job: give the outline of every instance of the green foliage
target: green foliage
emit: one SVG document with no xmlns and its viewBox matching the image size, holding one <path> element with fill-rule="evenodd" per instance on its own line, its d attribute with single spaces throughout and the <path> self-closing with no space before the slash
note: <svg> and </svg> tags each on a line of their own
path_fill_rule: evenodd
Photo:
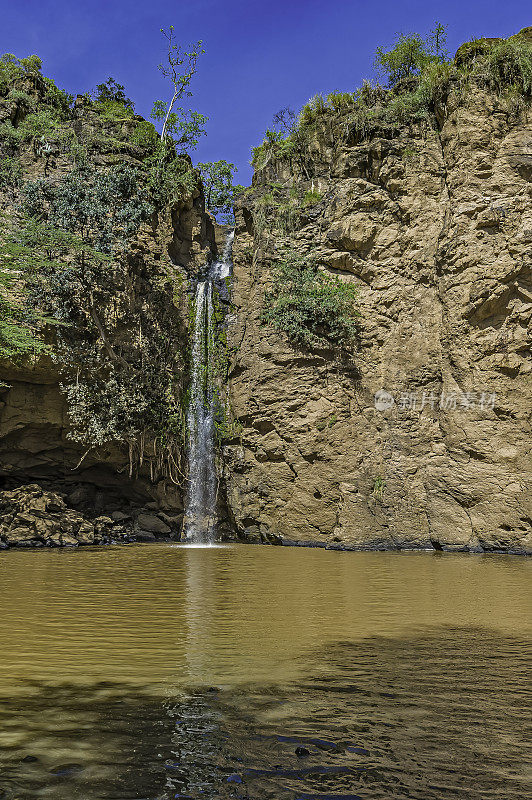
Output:
<svg viewBox="0 0 532 800">
<path fill-rule="evenodd" d="M 63 90 L 58 88 L 53 80 L 45 76 L 44 77 L 44 81 L 46 85 L 46 93 L 45 100 L 46 104 L 56 108 L 64 118 L 68 116 L 74 99 L 73 95 L 70 94 Z"/>
<path fill-rule="evenodd" d="M 17 152 L 21 141 L 21 137 L 18 129 L 15 129 L 9 121 L 4 123 L 0 123 L 0 144 L 5 152 L 13 155 Z"/>
<path fill-rule="evenodd" d="M 0 126 L 0 141 L 4 142 L 10 152 L 16 152 L 23 141 L 40 140 L 42 145 L 49 139 L 62 143 L 72 142 L 74 135 L 72 128 L 64 123 L 69 119 L 72 96 L 59 89 L 51 79 L 41 78 L 45 84 L 45 94 L 42 102 L 37 107 L 35 99 L 22 90 L 11 87 L 7 99 L 15 101 L 27 112 L 15 129 L 9 122 Z M 22 70 L 21 66 L 15 69 Z"/>
<path fill-rule="evenodd" d="M 19 137 L 23 140 L 42 139 L 57 139 L 65 141 L 73 139 L 74 134 L 72 129 L 63 125 L 60 113 L 54 107 L 42 106 L 34 112 L 27 115 L 16 129 Z"/>
<path fill-rule="evenodd" d="M 163 206 L 167 205 L 174 206 L 181 202 L 196 190 L 198 181 L 198 175 L 186 158 L 175 157 L 165 163 L 155 156 L 150 167 L 148 178 L 148 184 L 152 197 L 157 204 Z"/>
<path fill-rule="evenodd" d="M 119 105 L 133 113 L 134 107 L 133 102 L 125 94 L 125 87 L 117 82 L 110 76 L 106 82 L 96 86 L 95 100 L 104 106 L 108 104 L 112 106 Z"/>
<path fill-rule="evenodd" d="M 33 98 L 29 96 L 26 92 L 19 90 L 15 88 L 11 88 L 7 96 L 7 101 L 16 101 L 23 107 L 27 109 L 31 108 L 34 102 Z"/>
<path fill-rule="evenodd" d="M 437 21 L 434 28 L 429 33 L 425 42 L 428 52 L 439 61 L 446 61 L 449 57 L 449 53 L 446 48 L 447 38 L 447 28 L 448 27 Z"/>
<path fill-rule="evenodd" d="M 314 123 L 317 118 L 328 110 L 329 106 L 322 94 L 317 94 L 304 105 L 300 112 L 299 119 L 300 126 L 310 125 Z"/>
<path fill-rule="evenodd" d="M 144 436 L 150 436 L 153 443 L 152 459 L 169 474 L 174 474 L 178 458 L 177 439 L 180 435 L 179 376 L 173 375 L 179 344 L 170 325 L 160 324 L 159 318 L 165 305 L 161 289 L 152 288 L 157 315 L 152 315 L 149 309 L 128 310 L 128 331 L 139 331 L 136 341 L 111 339 L 108 330 L 119 287 L 128 281 L 128 266 L 120 257 L 126 238 L 132 234 L 151 207 L 137 181 L 136 171 L 124 165 L 100 174 L 87 166 L 75 170 L 57 185 L 41 181 L 26 187 L 25 207 L 32 215 L 13 226 L 9 244 L 12 270 L 23 276 L 28 297 L 27 308 L 38 309 L 42 319 L 55 324 L 54 358 L 60 363 L 63 375 L 62 387 L 69 403 L 70 438 L 91 448 L 110 442 L 126 442 L 139 459 L 144 451 Z"/>
<path fill-rule="evenodd" d="M 22 168 L 20 162 L 14 158 L 0 157 L 0 188 L 10 188 L 15 189 L 20 185 L 22 178 Z"/>
<path fill-rule="evenodd" d="M 526 97 L 532 96 L 532 46 L 529 42 L 510 39 L 500 42 L 488 50 L 485 60 L 486 79 L 490 87 L 500 93 L 511 87 L 515 87 L 515 91 Z"/>
<path fill-rule="evenodd" d="M 332 108 L 332 110 L 338 113 L 342 113 L 350 111 L 354 107 L 356 100 L 355 93 L 349 92 L 332 92 L 327 95 L 326 102 L 328 107 Z"/>
<path fill-rule="evenodd" d="M 123 103 L 113 100 L 104 100 L 94 102 L 94 110 L 100 115 L 102 119 L 113 122 L 120 122 L 134 117 L 134 112 L 132 107 L 124 105 Z"/>
<path fill-rule="evenodd" d="M 181 47 L 176 44 L 174 27 L 170 26 L 168 32 L 161 28 L 161 32 L 167 41 L 167 56 L 165 64 L 159 64 L 159 70 L 171 83 L 173 92 L 169 101 L 158 100 L 154 102 L 151 118 L 161 123 L 161 141 L 165 142 L 168 137 L 172 140 L 180 153 L 186 153 L 196 148 L 201 137 L 206 134 L 205 127 L 208 118 L 202 114 L 191 109 L 186 105 L 175 105 L 193 96 L 190 88 L 192 80 L 197 70 L 197 62 L 200 55 L 204 53 L 201 40 L 192 46 L 189 51 L 183 51 Z"/>
<path fill-rule="evenodd" d="M 377 476 L 374 481 L 373 492 L 374 496 L 379 500 L 383 499 L 384 492 L 386 485 L 385 479 L 381 476 Z"/>
<path fill-rule="evenodd" d="M 313 255 L 303 256 L 288 248 L 272 266 L 272 286 L 265 294 L 264 320 L 272 325 L 277 330 L 286 334 L 292 344 L 306 348 L 321 347 L 347 349 L 353 345 L 355 336 L 357 311 L 355 305 L 357 292 L 353 286 L 320 269 L 318 260 Z"/>
<path fill-rule="evenodd" d="M 180 107 L 173 107 L 175 111 L 169 111 L 169 104 L 164 101 L 155 101 L 151 114 L 151 118 L 163 124 L 166 136 L 172 139 L 180 153 L 186 153 L 198 146 L 201 136 L 206 135 L 205 126 L 208 118 L 201 113 Z"/>
<path fill-rule="evenodd" d="M 255 205 L 253 219 L 255 233 L 259 236 L 267 229 L 272 230 L 274 229 L 286 235 L 295 230 L 300 220 L 300 196 L 298 191 L 287 193 L 282 184 L 270 183 L 270 191 L 262 195 Z"/>
<path fill-rule="evenodd" d="M 258 170 L 263 169 L 272 158 L 278 158 L 283 144 L 287 141 L 287 137 L 280 132 L 269 129 L 267 129 L 262 143 L 256 147 L 252 149 L 252 156 L 251 163 L 254 168 Z"/>
<path fill-rule="evenodd" d="M 318 191 L 314 190 L 308 190 L 303 197 L 301 204 L 303 208 L 307 208 L 312 206 L 319 202 L 322 198 L 322 194 Z"/>
<path fill-rule="evenodd" d="M 451 81 L 457 71 L 453 63 L 446 62 L 446 28 L 437 22 L 434 28 L 424 40 L 419 34 L 399 35 L 391 50 L 377 49 L 376 65 L 386 74 L 391 91 L 365 81 L 361 88 L 353 92 L 331 92 L 325 97 L 319 94 L 312 98 L 297 115 L 289 109 L 283 109 L 274 116 L 274 129 L 268 129 L 262 143 L 252 151 L 252 164 L 258 171 L 275 161 L 288 163 L 292 171 L 299 172 L 304 179 L 310 179 L 312 170 L 311 145 L 320 129 L 331 133 L 331 125 L 340 114 L 352 126 L 352 130 L 362 139 L 381 127 L 395 127 L 406 122 L 427 120 L 432 125 L 434 105 L 445 100 Z"/>
<path fill-rule="evenodd" d="M 385 51 L 381 46 L 376 49 L 375 67 L 386 76 L 390 87 L 394 87 L 400 82 L 419 75 L 428 64 L 434 61 L 442 61 L 445 57 L 446 28 L 437 22 L 435 29 L 429 33 L 428 37 L 424 39 L 418 34 L 399 34 L 391 50 Z"/>
<path fill-rule="evenodd" d="M 338 419 L 336 414 L 333 414 L 330 418 L 326 419 L 321 419 L 316 422 L 315 426 L 319 431 L 323 431 L 327 428 L 331 428 L 337 423 Z"/>
<path fill-rule="evenodd" d="M 155 152 L 159 144 L 159 136 L 153 124 L 145 120 L 138 122 L 130 138 L 131 143 L 149 151 L 151 153 Z"/>
<path fill-rule="evenodd" d="M 235 197 L 242 187 L 233 185 L 233 175 L 237 170 L 234 164 L 223 160 L 213 162 L 205 162 L 197 164 L 203 184 L 207 209 L 223 224 L 234 224 L 234 214 L 233 209 Z"/>
<path fill-rule="evenodd" d="M 30 354 L 37 355 L 49 349 L 40 337 L 40 330 L 45 322 L 50 321 L 29 298 L 30 293 L 29 288 L 53 264 L 52 260 L 59 249 L 64 250 L 68 249 L 60 234 L 52 237 L 46 227 L 30 221 L 9 218 L 4 215 L 0 219 L 0 358 L 16 362 Z"/>
<path fill-rule="evenodd" d="M 26 58 L 19 59 L 12 54 L 7 53 L 0 56 L 0 95 L 4 94 L 10 89 L 13 82 L 20 78 L 40 74 L 42 63 L 41 59 L 36 55 L 32 55 Z"/>
<path fill-rule="evenodd" d="M 493 42 L 485 38 L 478 39 L 474 39 L 461 45 L 461 46 L 457 52 L 455 60 L 458 66 L 470 65 L 478 59 L 483 59 L 487 54 L 493 45 Z"/>
<path fill-rule="evenodd" d="M 137 231 L 139 226 L 153 211 L 149 195 L 137 170 L 129 165 L 118 165 L 104 172 L 82 163 L 57 183 L 42 179 L 25 185 L 23 195 L 23 206 L 27 215 L 40 219 L 47 219 L 51 225 L 77 234 L 84 242 L 107 254 L 122 246 Z"/>
</svg>

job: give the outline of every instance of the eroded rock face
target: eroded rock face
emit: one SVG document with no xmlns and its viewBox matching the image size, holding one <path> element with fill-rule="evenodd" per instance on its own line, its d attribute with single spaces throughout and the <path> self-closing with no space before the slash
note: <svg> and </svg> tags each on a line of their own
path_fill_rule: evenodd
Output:
<svg viewBox="0 0 532 800">
<path fill-rule="evenodd" d="M 253 204 L 273 179 L 298 184 L 285 165 L 271 165 L 255 178 L 255 193 L 243 201 L 234 249 L 234 317 L 228 344 L 236 349 L 230 375 L 230 405 L 243 427 L 242 437 L 226 444 L 224 451 L 228 504 L 241 535 L 325 542 L 359 547 L 532 552 L 532 504 L 530 412 L 532 405 L 531 323 L 532 207 L 532 126 L 529 108 L 516 118 L 505 112 L 498 97 L 477 89 L 463 102 L 448 102 L 436 131 L 404 126 L 394 137 L 359 142 L 353 136 L 319 137 L 312 181 L 298 183 L 302 191 L 320 192 L 321 200 L 305 212 L 301 227 L 290 236 L 290 245 L 303 254 L 315 247 L 323 263 L 359 288 L 358 349 L 346 363 L 330 352 L 299 352 L 261 319 L 269 263 L 280 239 L 258 236 L 252 225 Z"/>
<path fill-rule="evenodd" d="M 67 506 L 61 495 L 53 492 L 45 491 L 37 484 L 30 484 L 11 491 L 0 492 L 0 543 L 2 547 L 69 546 L 102 544 L 112 541 L 131 541 L 131 535 L 126 528 L 109 518 L 102 516 L 90 521 Z"/>
</svg>

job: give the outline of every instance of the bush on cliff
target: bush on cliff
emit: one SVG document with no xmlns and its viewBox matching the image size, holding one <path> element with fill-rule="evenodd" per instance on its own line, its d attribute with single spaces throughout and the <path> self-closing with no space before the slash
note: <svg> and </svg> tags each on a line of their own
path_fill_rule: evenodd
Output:
<svg viewBox="0 0 532 800">
<path fill-rule="evenodd" d="M 532 45 L 528 42 L 510 39 L 496 44 L 488 52 L 483 63 L 477 67 L 480 76 L 484 76 L 491 89 L 501 93 L 511 87 L 524 96 L 532 96 Z"/>
<path fill-rule="evenodd" d="M 280 332 L 285 333 L 292 344 L 306 348 L 317 348 L 350 349 L 355 342 L 357 312 L 355 305 L 357 294 L 354 286 L 320 269 L 318 258 L 313 255 L 301 255 L 293 250 L 286 249 L 272 266 L 272 286 L 265 294 L 264 320 Z"/>
<path fill-rule="evenodd" d="M 34 76 L 40 73 L 42 62 L 38 56 L 32 55 L 26 58 L 20 59 L 9 53 L 5 53 L 0 58 L 0 95 L 6 94 L 12 87 L 16 79 Z"/>
</svg>

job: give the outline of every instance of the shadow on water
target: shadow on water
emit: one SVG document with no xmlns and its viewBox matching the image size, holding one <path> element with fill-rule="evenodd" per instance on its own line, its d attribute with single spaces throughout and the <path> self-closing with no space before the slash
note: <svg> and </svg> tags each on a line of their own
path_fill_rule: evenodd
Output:
<svg viewBox="0 0 532 800">
<path fill-rule="evenodd" d="M 527 644 L 523 640 L 479 629 L 440 629 L 411 638 L 376 637 L 337 643 L 306 656 L 305 679 L 276 685 L 207 688 L 167 698 L 146 695 L 126 685 L 97 683 L 88 688 L 27 682 L 20 693 L 0 702 L 0 797 L 10 800 L 113 800 L 189 798 L 236 798 L 252 800 L 352 800 L 359 797 L 368 800 L 439 800 L 445 798 L 481 800 L 522 800 L 532 789 L 527 770 L 532 754 L 526 747 Z"/>
</svg>

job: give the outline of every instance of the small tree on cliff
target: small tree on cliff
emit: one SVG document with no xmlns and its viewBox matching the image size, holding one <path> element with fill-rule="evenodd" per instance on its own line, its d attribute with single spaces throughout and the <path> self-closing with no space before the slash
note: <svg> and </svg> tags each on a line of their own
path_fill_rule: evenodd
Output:
<svg viewBox="0 0 532 800">
<path fill-rule="evenodd" d="M 388 81 L 388 85 L 392 88 L 402 81 L 419 74 L 430 62 L 443 61 L 446 57 L 445 45 L 446 41 L 446 28 L 440 23 L 436 23 L 434 28 L 424 40 L 418 33 L 406 34 L 399 34 L 392 49 L 388 51 L 379 46 L 376 51 L 375 65 L 378 70 L 386 75 Z"/>
<path fill-rule="evenodd" d="M 159 65 L 159 71 L 171 82 L 173 92 L 169 101 L 156 100 L 154 104 L 151 115 L 152 119 L 162 123 L 160 137 L 163 144 L 168 137 L 172 139 L 178 148 L 185 152 L 196 147 L 201 136 L 205 134 L 205 125 L 207 118 L 203 114 L 186 108 L 178 103 L 192 96 L 190 89 L 191 82 L 197 70 L 198 57 L 205 52 L 200 41 L 190 47 L 190 51 L 185 51 L 176 44 L 174 26 L 170 26 L 168 31 L 160 30 L 166 39 L 168 46 L 166 63 Z"/>
<path fill-rule="evenodd" d="M 236 194 L 243 189 L 240 185 L 233 185 L 233 176 L 237 169 L 234 164 L 223 160 L 199 163 L 196 165 L 200 171 L 204 188 L 207 209 L 224 224 L 232 224 L 234 220 L 233 206 Z"/>
<path fill-rule="evenodd" d="M 95 98 L 97 102 L 106 103 L 117 103 L 132 111 L 134 108 L 133 102 L 125 94 L 125 87 L 117 82 L 110 76 L 106 82 L 96 86 L 96 93 Z"/>
</svg>

